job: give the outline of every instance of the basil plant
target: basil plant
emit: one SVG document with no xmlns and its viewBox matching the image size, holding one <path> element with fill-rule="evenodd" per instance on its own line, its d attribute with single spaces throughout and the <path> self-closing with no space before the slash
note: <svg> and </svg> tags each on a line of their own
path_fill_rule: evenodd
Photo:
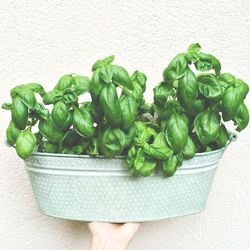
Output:
<svg viewBox="0 0 250 250">
<path fill-rule="evenodd" d="M 154 101 L 151 105 L 145 102 L 144 95 L 147 79 L 145 74 L 137 70 L 131 76 L 124 67 L 114 64 L 114 55 L 101 60 L 96 61 L 92 67 L 92 76 L 89 78 L 85 76 L 71 74 L 62 76 L 52 90 L 46 92 L 41 84 L 35 83 L 22 84 L 12 89 L 10 95 L 13 102 L 2 104 L 3 108 L 11 111 L 11 119 L 6 134 L 8 144 L 15 147 L 17 153 L 22 159 L 26 159 L 35 151 L 48 153 L 102 155 L 109 159 L 121 155 L 127 156 L 128 170 L 134 175 L 149 176 L 158 168 L 162 169 L 166 176 L 172 176 L 182 164 L 184 159 L 190 159 L 198 152 L 207 152 L 225 147 L 229 139 L 229 134 L 224 124 L 226 122 L 232 120 L 239 132 L 247 126 L 249 119 L 249 113 L 244 101 L 249 90 L 248 84 L 229 73 L 221 73 L 221 65 L 218 59 L 212 55 L 203 53 L 199 44 L 192 44 L 185 53 L 178 54 L 170 63 L 163 72 L 163 79 L 154 89 Z M 91 101 L 80 102 L 78 97 L 88 92 L 91 97 Z"/>
</svg>

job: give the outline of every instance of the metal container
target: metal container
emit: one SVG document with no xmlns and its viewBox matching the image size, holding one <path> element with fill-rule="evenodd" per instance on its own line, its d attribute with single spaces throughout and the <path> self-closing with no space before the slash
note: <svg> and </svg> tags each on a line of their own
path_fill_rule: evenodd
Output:
<svg viewBox="0 0 250 250">
<path fill-rule="evenodd" d="M 48 153 L 35 153 L 25 161 L 30 180 L 39 209 L 42 213 L 51 216 L 65 219 L 85 221 L 96 221 L 120 223 L 125 222 L 139 222 L 157 220 L 187 215 L 197 213 L 205 209 L 208 194 L 220 159 L 225 149 L 226 148 L 206 153 L 197 153 L 193 159 L 184 161 L 183 165 L 179 168 L 174 176 L 169 178 L 164 177 L 163 173 L 159 171 L 149 177 L 134 177 L 128 172 L 126 162 L 124 157 L 117 157 L 113 159 L 108 159 L 101 157 L 93 157 L 81 155 L 50 154 Z M 234 135 L 230 135 L 232 140 Z"/>
</svg>

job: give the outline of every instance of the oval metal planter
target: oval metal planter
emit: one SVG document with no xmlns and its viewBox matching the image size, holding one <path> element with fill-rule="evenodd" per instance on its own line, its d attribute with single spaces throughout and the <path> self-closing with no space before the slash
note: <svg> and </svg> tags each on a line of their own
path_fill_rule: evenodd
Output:
<svg viewBox="0 0 250 250">
<path fill-rule="evenodd" d="M 37 203 L 39 210 L 44 214 L 51 216 L 65 219 L 85 221 L 96 221 L 120 223 L 125 222 L 139 222 L 157 220 L 187 215 L 197 213 L 204 210 L 211 185 L 220 159 L 225 149 L 225 148 L 210 152 L 196 154 L 194 158 L 190 160 L 186 160 L 173 177 L 166 178 L 160 170 L 149 177 L 134 177 L 128 172 L 126 162 L 124 157 L 117 157 L 113 159 L 108 159 L 101 157 L 93 157 L 81 155 L 50 154 L 46 153 L 35 153 L 25 161 L 27 170 Z"/>
</svg>

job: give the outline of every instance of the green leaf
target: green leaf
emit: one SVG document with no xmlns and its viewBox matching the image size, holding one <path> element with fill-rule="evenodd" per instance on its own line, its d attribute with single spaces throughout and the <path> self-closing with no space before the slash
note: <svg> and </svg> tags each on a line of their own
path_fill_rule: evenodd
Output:
<svg viewBox="0 0 250 250">
<path fill-rule="evenodd" d="M 142 176 L 147 177 L 145 176 L 150 176 L 156 167 L 157 163 L 156 162 L 153 158 L 146 156 L 142 167 L 138 170 L 138 173 Z"/>
<path fill-rule="evenodd" d="M 165 70 L 164 69 L 163 75 L 164 81 L 171 83 L 179 79 L 183 76 L 185 72 L 188 68 L 188 64 L 187 55 L 186 53 L 182 53 L 180 54 L 179 54 L 173 59 Z"/>
<path fill-rule="evenodd" d="M 88 77 L 83 76 L 79 75 L 78 75 L 73 78 L 74 90 L 77 96 L 78 96 L 87 92 L 89 92 L 90 81 Z"/>
<path fill-rule="evenodd" d="M 77 145 L 82 137 L 74 130 L 73 129 L 69 129 L 64 135 L 64 136 L 60 142 L 60 146 L 64 145 L 70 147 L 74 147 L 72 146 Z"/>
<path fill-rule="evenodd" d="M 180 114 L 183 120 L 187 125 L 188 127 L 189 125 L 189 119 L 187 115 L 183 113 L 181 114 Z"/>
<path fill-rule="evenodd" d="M 25 87 L 25 86 L 26 85 L 22 84 L 17 86 L 12 89 L 11 90 L 10 95 L 11 93 L 11 98 L 13 99 L 20 94 L 21 89 Z"/>
<path fill-rule="evenodd" d="M 188 136 L 188 127 L 186 123 L 183 119 L 182 116 L 176 113 L 173 113 L 169 119 L 168 121 L 167 119 L 165 130 L 165 135 L 168 143 L 175 153 L 178 153 L 182 151 L 186 145 L 187 144 Z"/>
<path fill-rule="evenodd" d="M 200 53 L 196 55 L 196 59 L 194 63 L 197 70 L 202 71 L 208 71 L 212 69 L 215 71 L 216 75 L 220 75 L 221 65 L 218 59 L 212 55 L 203 53 L 200 52 Z"/>
<path fill-rule="evenodd" d="M 236 129 L 239 132 L 246 128 L 249 122 L 249 113 L 248 109 L 244 103 L 241 103 L 241 104 L 237 113 L 233 120 L 234 120 L 236 126 L 237 125 L 238 125 Z"/>
<path fill-rule="evenodd" d="M 199 76 L 198 75 L 197 79 L 199 90 L 202 95 L 209 100 L 216 102 L 222 99 L 222 95 L 223 93 L 219 82 L 215 76 L 211 74 L 204 74 Z"/>
<path fill-rule="evenodd" d="M 93 118 L 88 110 L 78 109 L 76 108 L 74 111 L 73 119 L 73 123 L 74 129 L 77 133 L 85 138 L 90 138 L 94 136 L 95 132 L 94 122 Z"/>
<path fill-rule="evenodd" d="M 91 96 L 94 102 L 95 100 L 96 102 L 96 100 L 100 94 L 102 90 L 106 84 L 100 77 L 99 74 L 100 70 L 98 69 L 94 71 L 90 82 L 89 89 Z"/>
<path fill-rule="evenodd" d="M 112 158 L 116 156 L 117 155 L 121 155 L 125 147 L 126 141 L 126 137 L 124 133 L 121 129 L 117 128 L 107 127 L 101 131 L 98 139 L 99 145 L 99 149 L 101 154 L 108 158 Z"/>
<path fill-rule="evenodd" d="M 71 113 L 69 108 L 70 108 L 64 101 L 60 101 L 56 103 L 53 108 L 52 111 L 51 115 L 54 122 L 57 127 L 64 130 L 69 128 L 72 124 L 73 120 L 73 114 Z"/>
<path fill-rule="evenodd" d="M 163 161 L 163 168 L 164 174 L 168 177 L 170 177 L 174 175 L 178 167 L 181 166 L 183 160 L 182 157 L 181 157 L 177 155 L 173 155 L 171 156 L 165 161 Z"/>
<path fill-rule="evenodd" d="M 195 43 L 191 44 L 188 48 L 188 53 L 192 53 L 190 54 L 195 53 L 199 53 L 201 49 L 201 47 L 199 43 Z"/>
<path fill-rule="evenodd" d="M 194 121 L 194 128 L 197 135 L 202 145 L 206 145 L 216 140 L 216 138 L 219 132 L 220 126 L 220 120 L 219 115 L 211 111 L 203 111 L 197 115 Z"/>
<path fill-rule="evenodd" d="M 236 115 L 238 111 L 242 101 L 242 97 L 236 87 L 232 86 L 231 86 L 226 89 L 222 102 L 222 116 L 224 121 L 228 121 L 234 118 Z"/>
<path fill-rule="evenodd" d="M 203 99 L 198 99 L 194 101 L 192 108 L 192 110 L 190 110 L 193 115 L 195 115 L 200 112 L 204 111 L 206 108 L 205 104 L 205 100 Z"/>
<path fill-rule="evenodd" d="M 164 107 L 166 102 L 173 96 L 173 92 L 174 93 L 172 84 L 167 84 L 164 82 L 162 82 L 153 89 L 154 93 L 154 102 L 157 106 Z"/>
<path fill-rule="evenodd" d="M 126 135 L 126 139 L 125 148 L 129 148 L 133 145 L 134 141 L 134 138 L 136 134 L 136 126 L 134 125 L 127 131 Z"/>
<path fill-rule="evenodd" d="M 167 144 L 166 137 L 165 139 L 165 135 L 163 132 L 159 132 L 161 133 L 158 133 L 154 140 L 155 141 L 151 144 L 149 144 L 145 143 L 143 146 L 145 153 L 155 159 L 160 160 L 166 160 L 170 157 L 169 156 L 173 155 L 173 152 Z"/>
<path fill-rule="evenodd" d="M 46 93 L 42 85 L 37 83 L 29 83 L 25 85 L 26 87 L 34 93 L 38 93 L 40 96 L 44 96 L 45 92 Z"/>
<path fill-rule="evenodd" d="M 167 121 L 174 112 L 176 112 L 178 113 L 182 111 L 182 108 L 177 100 L 170 100 L 172 101 L 168 101 L 165 105 L 165 109 L 163 106 L 163 109 L 159 110 L 156 110 L 156 112 L 159 116 L 157 120 L 159 122 L 163 121 Z"/>
<path fill-rule="evenodd" d="M 121 94 L 120 98 L 119 99 L 121 111 L 121 114 L 122 128 L 124 131 L 128 131 L 134 124 L 137 117 L 138 110 L 136 101 L 133 95 L 131 95 Z"/>
<path fill-rule="evenodd" d="M 115 84 L 119 86 L 124 87 L 128 89 L 133 90 L 133 84 L 131 78 L 130 78 L 128 73 L 125 68 L 122 67 L 117 65 L 112 65 L 113 72 L 113 76 L 112 79 Z"/>
<path fill-rule="evenodd" d="M 104 87 L 101 92 L 99 101 L 104 111 L 105 118 L 107 119 L 108 123 L 114 127 L 119 127 L 121 123 L 121 109 L 116 90 L 115 85 L 111 83 L 104 86 Z"/>
<path fill-rule="evenodd" d="M 58 144 L 52 143 L 54 142 L 47 141 L 46 140 L 43 144 L 42 148 L 43 152 L 50 153 L 57 153 L 59 152 L 59 148 Z"/>
<path fill-rule="evenodd" d="M 221 64 L 219 60 L 215 57 L 213 55 L 209 55 L 211 59 L 212 63 L 212 67 L 214 70 L 216 75 L 219 76 L 220 74 L 221 68 Z"/>
<path fill-rule="evenodd" d="M 216 143 L 219 148 L 221 148 L 225 147 L 229 139 L 229 136 L 225 126 L 222 124 L 221 124 L 218 135 L 216 139 Z"/>
<path fill-rule="evenodd" d="M 191 70 L 188 69 L 185 73 L 182 78 L 179 79 L 178 83 L 177 96 L 178 100 L 184 109 L 191 109 L 193 105 L 193 103 L 197 97 L 198 95 L 198 86 L 195 75 L 194 74 Z"/>
<path fill-rule="evenodd" d="M 249 90 L 249 86 L 246 83 L 239 79 L 237 79 L 235 83 L 235 86 L 238 92 L 242 99 L 245 99 L 247 94 L 248 94 Z"/>
<path fill-rule="evenodd" d="M 133 174 L 138 174 L 142 176 L 147 176 L 151 175 L 154 170 L 155 169 L 157 164 L 155 160 L 153 158 L 146 155 L 145 154 L 142 148 L 136 149 L 133 145 L 128 152 L 128 155 L 127 160 L 129 171 Z"/>
<path fill-rule="evenodd" d="M 19 93 L 19 97 L 20 96 L 23 103 L 30 109 L 35 109 L 36 103 L 37 103 L 36 98 L 33 92 L 28 88 L 22 88 Z"/>
<path fill-rule="evenodd" d="M 109 65 L 110 64 L 114 61 L 115 57 L 116 56 L 113 55 L 109 56 L 101 60 L 96 61 L 92 67 L 92 71 L 94 71 L 99 68 L 103 66 Z"/>
<path fill-rule="evenodd" d="M 219 78 L 221 80 L 227 83 L 227 86 L 230 86 L 234 84 L 236 80 L 235 76 L 231 75 L 233 74 L 228 73 L 224 73 L 220 75 Z"/>
<path fill-rule="evenodd" d="M 57 90 L 52 90 L 54 91 L 50 91 L 46 93 L 43 97 L 43 103 L 46 105 L 53 104 L 58 101 L 62 99 L 63 97 L 63 93 L 61 91 Z"/>
<path fill-rule="evenodd" d="M 77 105 L 78 99 L 78 97 L 76 93 L 72 91 L 72 92 L 64 94 L 64 96 L 62 100 L 64 100 L 64 101 L 66 104 Z"/>
<path fill-rule="evenodd" d="M 187 143 L 183 150 L 183 154 L 184 158 L 189 159 L 193 158 L 195 155 L 196 151 L 196 147 L 193 141 L 189 135 L 188 138 Z"/>
<path fill-rule="evenodd" d="M 128 165 L 128 169 L 130 173 L 135 174 L 136 174 L 136 170 L 134 164 L 136 156 L 138 151 L 135 146 L 133 146 L 128 150 L 128 154 L 126 160 L 126 161 Z"/>
<path fill-rule="evenodd" d="M 45 108 L 43 104 L 41 103 L 36 103 L 35 110 L 35 112 L 41 117 L 39 118 L 45 119 L 49 119 L 49 110 Z"/>
<path fill-rule="evenodd" d="M 99 75 L 100 79 L 101 79 L 106 83 L 111 83 L 113 75 L 113 67 L 112 65 L 108 65 L 106 66 L 102 66 L 99 70 Z"/>
<path fill-rule="evenodd" d="M 57 84 L 54 88 L 54 90 L 64 91 L 65 90 L 70 87 L 71 87 L 74 82 L 73 76 L 71 75 L 65 75 L 63 76 L 59 79 L 59 80 Z"/>
<path fill-rule="evenodd" d="M 143 145 L 144 143 L 149 141 L 151 137 L 156 137 L 157 133 L 156 132 L 153 128 L 147 127 L 148 126 L 144 123 L 139 121 L 135 123 L 136 129 L 136 131 L 135 144 L 139 146 Z"/>
<path fill-rule="evenodd" d="M 100 102 L 94 101 L 96 102 L 91 101 L 93 102 L 85 102 L 81 104 L 83 105 L 79 108 L 84 110 L 84 109 L 88 110 L 96 122 L 99 123 L 101 120 L 102 122 L 103 116 L 103 111 L 99 103 Z"/>
<path fill-rule="evenodd" d="M 28 121 L 28 109 L 24 103 L 23 103 L 21 98 L 18 96 L 16 96 L 13 101 L 11 111 L 12 120 L 16 125 L 18 128 L 22 130 L 25 129 L 26 126 Z"/>
<path fill-rule="evenodd" d="M 92 138 L 89 145 L 88 144 L 87 152 L 89 155 L 94 156 L 99 155 L 98 146 L 98 139 L 96 138 Z"/>
<path fill-rule="evenodd" d="M 27 159 L 31 154 L 34 150 L 37 142 L 36 138 L 33 133 L 29 130 L 26 130 L 22 132 L 18 135 L 16 142 L 16 150 L 18 155 L 23 159 Z"/>
<path fill-rule="evenodd" d="M 134 166 L 137 172 L 138 171 L 143 167 L 143 166 L 145 162 L 145 157 L 146 157 L 144 152 L 142 148 L 139 148 L 136 154 L 136 156 L 134 162 Z"/>
<path fill-rule="evenodd" d="M 139 108 L 138 112 L 139 116 L 141 114 L 147 114 L 147 113 L 152 115 L 153 117 L 154 115 L 154 110 L 152 104 L 146 103 L 145 102 L 144 98 L 143 100 L 142 98 L 142 102 Z"/>
<path fill-rule="evenodd" d="M 7 129 L 6 133 L 7 143 L 13 146 L 15 145 L 17 138 L 21 131 L 15 124 L 13 121 L 11 121 Z"/>
<path fill-rule="evenodd" d="M 137 70 L 132 74 L 131 78 L 132 82 L 135 82 L 136 83 L 142 88 L 143 92 L 146 90 L 146 84 L 147 78 L 145 74 Z"/>
<path fill-rule="evenodd" d="M 128 94 L 129 94 L 133 95 L 137 103 L 137 105 L 139 108 L 141 104 L 143 99 L 143 90 L 141 86 L 134 81 L 132 82 L 133 86 L 133 91 L 128 92 Z"/>
<path fill-rule="evenodd" d="M 63 130 L 59 129 L 55 124 L 51 116 L 50 115 L 49 119 L 42 119 L 40 120 L 38 125 L 40 133 L 48 140 L 55 143 L 60 143 L 60 142 L 64 136 L 64 134 Z"/>
<path fill-rule="evenodd" d="M 73 154 L 79 155 L 85 152 L 85 150 L 88 148 L 89 144 L 89 140 L 88 142 L 85 138 L 81 138 L 80 142 L 79 143 L 79 144 L 73 146 Z"/>
<path fill-rule="evenodd" d="M 12 104 L 10 103 L 3 103 L 2 105 L 2 109 L 9 110 L 11 110 Z"/>
</svg>

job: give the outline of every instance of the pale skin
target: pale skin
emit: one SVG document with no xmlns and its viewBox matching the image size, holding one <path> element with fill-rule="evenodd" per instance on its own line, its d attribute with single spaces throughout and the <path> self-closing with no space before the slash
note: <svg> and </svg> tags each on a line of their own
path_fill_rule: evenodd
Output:
<svg viewBox="0 0 250 250">
<path fill-rule="evenodd" d="M 130 241 L 133 237 L 138 229 L 140 225 L 139 223 L 132 223 L 118 224 L 108 223 L 96 222 L 92 222 L 87 224 L 92 234 L 92 241 L 91 250 L 126 250 L 128 245 Z"/>
</svg>

